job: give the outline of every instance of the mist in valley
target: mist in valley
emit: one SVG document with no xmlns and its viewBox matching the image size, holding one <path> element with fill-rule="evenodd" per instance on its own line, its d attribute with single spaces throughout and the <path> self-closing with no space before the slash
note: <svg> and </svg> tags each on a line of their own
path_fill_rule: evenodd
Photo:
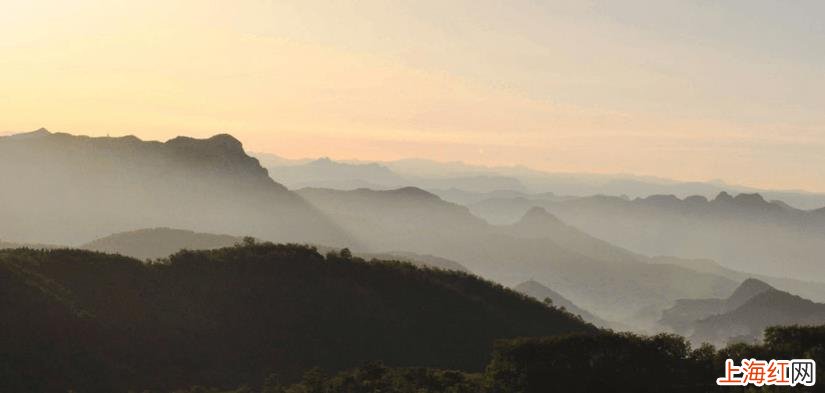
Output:
<svg viewBox="0 0 825 393">
<path fill-rule="evenodd" d="M 825 118 L 824 3 L 729 0 L 724 2 L 401 1 L 196 1 L 8 0 L 0 18 L 0 392 L 181 393 L 373 393 L 722 392 L 734 391 L 819 392 L 825 375 Z"/>
<path fill-rule="evenodd" d="M 484 189 L 478 185 L 496 178 L 492 173 L 463 177 L 446 190 L 441 182 L 420 176 L 410 185 L 401 186 L 407 178 L 379 164 L 348 164 L 325 160 L 300 170 L 311 186 L 292 190 L 276 181 L 281 168 L 266 169 L 230 134 L 201 139 L 181 137 L 165 142 L 143 141 L 135 137 L 95 138 L 40 130 L 0 138 L 0 174 L 8 189 L 2 194 L 0 235 L 5 278 L 16 296 L 41 297 L 47 302 L 96 315 L 94 322 L 81 322 L 87 317 L 69 316 L 49 324 L 109 324 L 88 347 L 105 352 L 118 345 L 103 332 L 136 323 L 144 329 L 162 328 L 152 318 L 171 318 L 167 323 L 207 339 L 197 326 L 154 307 L 167 303 L 160 281 L 177 269 L 220 269 L 230 276 L 194 285 L 218 297 L 231 281 L 259 294 L 255 283 L 235 274 L 268 267 L 247 264 L 276 252 L 284 261 L 322 258 L 342 269 L 342 279 L 361 264 L 386 266 L 380 269 L 419 269 L 428 279 L 454 289 L 451 279 L 474 280 L 508 294 L 512 301 L 566 318 L 568 331 L 632 332 L 645 335 L 675 332 L 698 348 L 702 342 L 722 346 L 737 342 L 760 343 L 765 329 L 779 325 L 820 325 L 825 319 L 825 289 L 816 260 L 824 243 L 820 211 L 795 209 L 779 201 L 768 202 L 757 194 L 721 194 L 714 199 L 653 195 L 635 199 L 613 196 L 559 196 L 547 193 L 528 194 L 524 189 Z M 309 285 L 283 293 L 274 315 L 291 315 L 273 325 L 255 318 L 242 323 L 242 329 L 295 323 L 318 333 L 297 337 L 294 330 L 278 330 L 258 340 L 295 344 L 325 331 L 326 306 L 290 303 L 293 296 L 319 296 L 308 292 L 335 286 L 366 288 L 377 283 L 336 283 L 312 276 L 298 277 Z M 405 354 L 388 350 L 358 355 L 395 364 L 478 370 L 483 351 L 473 359 L 447 361 L 449 352 Z M 236 343 L 236 356 L 263 356 L 270 359 L 254 367 L 276 366 L 284 360 L 307 356 L 304 365 L 280 366 L 293 379 L 303 367 L 326 364 L 334 370 L 358 365 L 355 358 L 335 362 L 299 349 L 283 351 L 280 360 L 240 349 L 246 344 Z M 77 286 L 99 274 L 92 265 L 77 264 L 85 273 L 64 271 L 59 261 L 109 258 L 112 283 L 125 282 L 89 293 Z M 380 303 L 368 307 L 363 300 L 338 305 L 344 314 L 366 312 L 393 325 L 410 300 L 370 299 Z M 457 322 L 466 311 L 444 309 L 445 314 L 421 316 L 427 324 L 456 324 L 466 334 L 479 328 Z M 525 328 L 492 331 L 488 324 L 486 338 L 464 342 L 462 352 L 502 337 L 538 334 Z M 234 325 L 208 306 L 191 304 L 203 320 L 219 331 Z M 99 290 L 131 302 L 120 316 L 98 301 Z M 221 378 L 201 380 L 221 386 L 253 377 L 249 374 L 223 369 Z M 234 307 L 261 311 L 258 299 L 242 297 Z M 165 386 L 163 381 L 139 380 L 114 373 L 108 377 L 133 379 L 137 385 Z M 152 348 L 165 346 L 142 334 L 127 333 Z M 423 339 L 423 332 L 396 332 L 405 341 Z M 365 338 L 354 325 L 347 349 Z M 308 244 L 304 249 L 275 248 L 274 242 Z M 423 305 L 433 302 L 426 293 L 407 293 Z M 438 194 L 464 197 L 466 205 L 445 200 Z M 386 184 L 376 189 L 349 186 L 362 184 Z M 312 351 L 323 351 L 333 347 L 330 341 Z M 184 376 L 175 384 L 187 384 L 194 376 Z M 464 281 L 462 292 L 479 285 Z M 347 180 L 336 188 L 327 179 Z M 311 317 L 299 307 L 317 308 Z M 180 292 L 181 301 L 198 292 Z M 128 273 L 142 265 L 150 271 Z M 183 356 L 198 356 L 188 348 Z"/>
</svg>

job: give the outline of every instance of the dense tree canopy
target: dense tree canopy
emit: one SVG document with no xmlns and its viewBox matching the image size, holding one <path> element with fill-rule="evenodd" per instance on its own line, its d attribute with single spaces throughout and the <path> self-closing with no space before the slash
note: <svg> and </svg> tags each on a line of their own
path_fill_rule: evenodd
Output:
<svg viewBox="0 0 825 393">
<path fill-rule="evenodd" d="M 317 368 L 307 371 L 300 382 L 284 385 L 275 374 L 261 388 L 261 393 L 370 393 L 383 392 L 406 393 L 511 393 L 584 392 L 590 393 L 639 392 L 680 392 L 701 393 L 738 391 L 749 392 L 817 392 L 823 388 L 790 387 L 718 387 L 714 381 L 723 375 L 724 360 L 749 358 L 774 359 L 812 358 L 821 364 L 825 359 L 822 344 L 825 340 L 824 327 L 777 327 L 769 329 L 766 343 L 760 346 L 737 344 L 718 350 L 707 344 L 693 350 L 682 337 L 669 335 L 647 337 L 613 332 L 581 333 L 551 337 L 503 340 L 496 344 L 493 358 L 483 374 L 419 368 L 389 368 L 379 363 L 373 363 L 335 374 L 326 374 Z M 207 393 L 254 392 L 256 389 L 240 388 L 225 392 L 195 386 L 179 393 Z M 818 380 L 824 375 L 820 370 Z"/>
<path fill-rule="evenodd" d="M 0 391 L 58 391 L 73 388 L 82 391 L 111 391 L 148 388 L 168 389 L 199 384 L 218 387 L 230 387 L 262 380 L 268 373 L 277 372 L 287 381 L 293 381 L 312 366 L 331 371 L 347 369 L 369 361 L 382 361 L 391 366 L 417 366 L 482 371 L 495 339 L 596 330 L 574 316 L 468 274 L 417 268 L 407 263 L 374 261 L 368 262 L 345 253 L 324 256 L 307 246 L 247 243 L 243 245 L 211 251 L 183 251 L 157 263 L 146 263 L 124 257 L 77 250 L 0 250 L 0 342 L 4 349 L 0 354 Z"/>
</svg>

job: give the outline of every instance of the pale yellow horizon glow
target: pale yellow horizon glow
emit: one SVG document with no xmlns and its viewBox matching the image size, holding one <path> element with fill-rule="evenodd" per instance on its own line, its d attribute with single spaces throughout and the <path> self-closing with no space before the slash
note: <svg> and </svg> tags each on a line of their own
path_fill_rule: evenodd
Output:
<svg viewBox="0 0 825 393">
<path fill-rule="evenodd" d="M 737 32 L 719 31 L 718 10 L 693 9 L 677 2 L 656 9 L 651 2 L 628 2 L 625 10 L 565 1 L 538 9 L 534 2 L 278 1 L 13 1 L 3 2 L 0 23 L 0 133 L 47 128 L 54 131 L 91 135 L 135 135 L 143 139 L 165 140 L 181 134 L 200 138 L 227 131 L 242 140 L 248 150 L 295 158 L 328 156 L 336 159 L 391 160 L 412 157 L 487 165 L 522 165 L 551 172 L 628 173 L 692 181 L 715 179 L 755 187 L 825 192 L 825 70 L 822 54 L 802 49 L 824 47 L 822 30 L 795 37 L 794 45 L 763 40 L 746 25 L 736 25 Z M 711 38 L 688 27 L 666 26 L 668 17 L 689 11 Z M 662 27 L 639 15 L 642 10 L 664 20 Z M 771 29 L 788 29 L 778 21 Z"/>
</svg>

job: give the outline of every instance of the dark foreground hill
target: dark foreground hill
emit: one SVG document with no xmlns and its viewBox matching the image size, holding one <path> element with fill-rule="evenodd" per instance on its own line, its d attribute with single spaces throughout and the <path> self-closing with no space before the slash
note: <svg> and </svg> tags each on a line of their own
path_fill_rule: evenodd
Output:
<svg viewBox="0 0 825 393">
<path fill-rule="evenodd" d="M 367 262 L 344 255 L 324 257 L 311 248 L 291 245 L 252 244 L 210 251 L 180 252 L 164 263 L 146 264 L 130 258 L 77 250 L 0 250 L 0 367 L 0 391 L 119 391 L 149 389 L 163 390 L 197 384 L 226 387 L 257 380 L 276 372 L 287 381 L 314 366 L 337 371 L 377 359 L 393 366 L 423 366 L 480 371 L 486 362 L 495 339 L 596 331 L 593 327 L 570 315 L 502 287 L 463 273 L 421 269 L 405 263 Z"/>
<path fill-rule="evenodd" d="M 165 142 L 144 141 L 132 136 L 92 138 L 39 130 L 33 133 L 0 137 L 0 184 L 4 185 L 0 198 L 0 237 L 19 242 L 65 244 L 74 245 L 114 233 L 144 228 L 162 227 L 185 228 L 201 232 L 240 234 L 281 242 L 314 242 L 335 246 L 353 246 L 356 242 L 299 196 L 272 180 L 257 160 L 247 155 L 240 141 L 225 133 L 206 139 L 178 137 Z"/>
<path fill-rule="evenodd" d="M 682 337 L 662 334 L 651 337 L 605 331 L 594 333 L 577 333 L 561 336 L 508 339 L 497 342 L 488 365 L 483 373 L 467 373 L 459 371 L 417 367 L 395 368 L 372 362 L 343 372 L 327 373 L 320 369 L 313 369 L 304 374 L 300 382 L 293 384 L 285 383 L 276 375 L 270 375 L 261 383 L 225 390 L 196 386 L 175 393 L 365 393 L 541 393 L 554 392 L 577 393 L 668 393 L 781 392 L 820 392 L 820 387 L 741 387 L 717 386 L 716 379 L 723 376 L 725 359 L 811 359 L 820 364 L 825 360 L 822 344 L 825 340 L 825 327 L 806 327 L 792 326 L 767 328 L 765 342 L 760 345 L 735 344 L 718 350 L 708 344 L 694 349 Z M 825 373 L 820 366 L 815 375 L 816 381 L 821 381 Z M 750 373 L 756 381 L 762 373 Z"/>
</svg>

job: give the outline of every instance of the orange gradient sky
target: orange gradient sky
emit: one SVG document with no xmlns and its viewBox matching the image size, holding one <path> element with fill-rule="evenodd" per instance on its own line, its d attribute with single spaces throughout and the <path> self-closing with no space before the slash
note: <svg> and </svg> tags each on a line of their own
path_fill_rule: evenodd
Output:
<svg viewBox="0 0 825 393">
<path fill-rule="evenodd" d="M 312 1 L 39 1 L 5 0 L 0 7 L 0 134 L 39 128 L 90 135 L 127 135 L 163 140 L 182 134 L 199 138 L 226 131 L 240 138 L 249 150 L 296 158 L 326 156 L 342 159 L 381 160 L 416 157 L 490 165 L 523 165 L 556 172 L 630 173 L 686 180 L 722 179 L 733 184 L 825 191 L 825 28 L 821 22 L 823 2 L 709 1 L 538 2 L 534 1 Z"/>
</svg>

